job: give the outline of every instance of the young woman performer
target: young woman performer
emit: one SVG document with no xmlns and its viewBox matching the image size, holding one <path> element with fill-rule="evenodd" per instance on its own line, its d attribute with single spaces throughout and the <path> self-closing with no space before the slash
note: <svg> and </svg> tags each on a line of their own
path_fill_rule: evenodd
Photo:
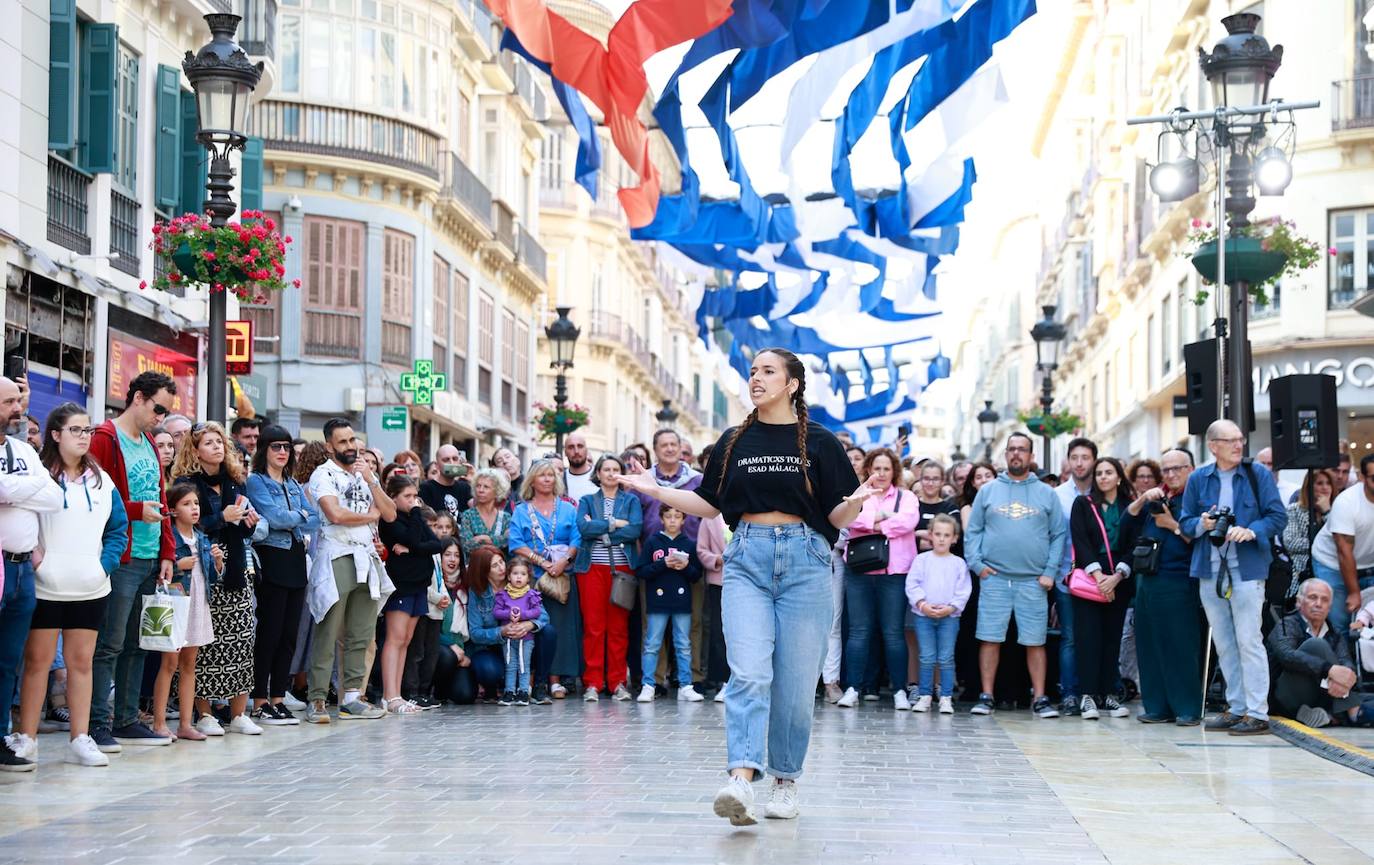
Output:
<svg viewBox="0 0 1374 865">
<path fill-rule="evenodd" d="M 729 781 L 714 799 L 714 812 L 737 826 L 755 824 L 753 781 L 766 772 L 775 778 L 765 816 L 793 820 L 798 814 L 795 780 L 801 774 L 811 732 L 815 692 L 832 619 L 830 551 L 840 528 L 854 521 L 873 488 L 860 484 L 839 440 L 821 426 L 808 420 L 803 363 L 786 349 L 766 349 L 754 356 L 750 374 L 750 396 L 755 408 L 740 425 L 727 431 L 714 447 L 699 490 L 687 491 L 661 487 L 637 462 L 618 482 L 690 514 L 709 519 L 721 513 L 735 532 L 724 552 L 723 622 L 731 674 L 725 694 Z"/>
</svg>

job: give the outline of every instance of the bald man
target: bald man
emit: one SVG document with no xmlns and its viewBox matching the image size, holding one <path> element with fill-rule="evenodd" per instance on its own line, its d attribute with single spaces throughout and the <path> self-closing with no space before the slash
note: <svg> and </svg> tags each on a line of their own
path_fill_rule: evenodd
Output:
<svg viewBox="0 0 1374 865">
<path fill-rule="evenodd" d="M 419 486 L 419 494 L 423 502 L 437 513 L 449 513 L 457 526 L 460 513 L 469 507 L 471 499 L 471 486 L 466 477 L 471 470 L 458 449 L 450 444 L 444 444 L 437 450 L 436 459 L 439 469 L 439 477 L 424 480 Z"/>
</svg>

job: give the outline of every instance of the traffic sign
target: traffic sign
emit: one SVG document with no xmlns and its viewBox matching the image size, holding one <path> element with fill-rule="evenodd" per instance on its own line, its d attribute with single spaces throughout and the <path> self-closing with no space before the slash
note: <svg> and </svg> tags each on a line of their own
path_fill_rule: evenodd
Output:
<svg viewBox="0 0 1374 865">
<path fill-rule="evenodd" d="M 381 430 L 386 431 L 405 431 L 408 413 L 406 405 L 383 407 L 381 417 Z"/>
</svg>

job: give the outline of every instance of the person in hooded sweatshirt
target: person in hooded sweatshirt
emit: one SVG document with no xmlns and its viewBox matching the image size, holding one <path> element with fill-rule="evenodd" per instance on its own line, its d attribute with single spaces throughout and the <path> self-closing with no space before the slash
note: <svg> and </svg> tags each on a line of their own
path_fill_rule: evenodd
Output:
<svg viewBox="0 0 1374 865">
<path fill-rule="evenodd" d="M 1001 650 L 1013 612 L 1017 622 L 1018 642 L 1025 647 L 1033 693 L 1032 712 L 1039 718 L 1058 718 L 1059 712 L 1045 695 L 1046 661 L 1045 644 L 1048 621 L 1048 592 L 1053 589 L 1061 561 L 1067 527 L 1056 492 L 1029 471 L 1034 448 L 1029 434 L 1018 432 L 1009 437 L 1005 453 L 1007 470 L 979 490 L 969 513 L 964 554 L 970 571 L 981 579 L 976 635 L 980 642 L 979 657 L 981 693 L 971 712 L 977 715 L 990 715 L 994 710 L 993 689 Z"/>
</svg>

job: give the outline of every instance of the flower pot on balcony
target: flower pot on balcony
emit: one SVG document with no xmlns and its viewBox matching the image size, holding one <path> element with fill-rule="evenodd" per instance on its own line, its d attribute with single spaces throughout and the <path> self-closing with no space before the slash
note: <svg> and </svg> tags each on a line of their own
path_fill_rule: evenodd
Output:
<svg viewBox="0 0 1374 865">
<path fill-rule="evenodd" d="M 1263 249 L 1263 239 L 1252 237 L 1233 237 L 1226 240 L 1225 273 L 1224 283 L 1243 281 L 1251 285 L 1257 285 L 1276 276 L 1284 270 L 1288 260 L 1284 253 Z M 1201 245 L 1191 260 L 1195 268 L 1204 279 L 1215 282 L 1217 273 L 1217 243 L 1213 241 Z"/>
</svg>

